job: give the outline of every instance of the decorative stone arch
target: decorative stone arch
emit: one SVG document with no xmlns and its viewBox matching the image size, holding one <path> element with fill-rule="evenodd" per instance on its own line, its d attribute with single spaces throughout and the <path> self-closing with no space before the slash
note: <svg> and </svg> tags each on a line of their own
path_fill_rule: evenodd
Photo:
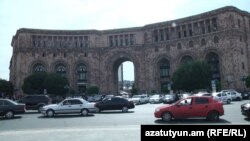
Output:
<svg viewBox="0 0 250 141">
<path fill-rule="evenodd" d="M 91 74 L 90 76 L 90 71 L 89 64 L 86 62 L 82 60 L 79 60 L 75 62 L 72 68 L 73 80 L 72 79 L 73 83 L 71 84 L 73 84 L 79 94 L 87 93 L 86 92 L 86 91 L 90 78 Z M 86 70 L 85 74 L 80 74 L 78 74 L 82 72 L 80 72 L 78 70 L 80 65 L 84 65 L 84 66 Z M 79 76 L 81 75 L 85 75 L 87 76 Z M 86 79 L 82 79 L 85 77 L 86 77 Z M 83 72 L 81 73 L 85 73 Z M 80 79 L 78 78 L 80 77 Z"/>
<path fill-rule="evenodd" d="M 114 94 L 118 92 L 118 80 L 117 76 L 118 72 L 118 68 L 121 64 L 122 63 L 126 61 L 130 61 L 133 63 L 134 67 L 134 76 L 135 80 L 134 81 L 135 87 L 139 89 L 140 90 L 139 86 L 138 88 L 138 83 L 137 78 L 141 78 L 139 76 L 140 63 L 138 59 L 135 55 L 130 53 L 124 52 L 120 51 L 122 52 L 117 52 L 113 55 L 105 59 L 105 63 L 104 61 L 105 66 L 104 68 L 107 73 L 105 75 L 105 80 L 108 81 L 106 86 L 107 88 L 105 89 L 109 90 L 111 90 L 106 93 L 110 93 Z"/>
<path fill-rule="evenodd" d="M 171 57 L 166 54 L 163 54 L 158 56 L 154 59 L 153 59 L 151 63 L 153 67 L 152 67 L 154 71 L 153 72 L 154 80 L 154 84 L 157 92 L 162 92 L 164 87 L 168 87 L 167 86 L 171 81 L 171 76 L 173 69 L 172 65 L 173 66 Z M 169 73 L 166 75 L 164 75 L 164 73 Z"/>
<path fill-rule="evenodd" d="M 36 60 L 32 62 L 29 66 L 29 73 L 33 73 L 34 71 L 34 67 L 39 64 L 43 66 L 45 70 L 45 72 L 48 72 L 48 64 L 41 60 Z"/>
<path fill-rule="evenodd" d="M 60 60 L 55 61 L 53 64 L 52 62 L 51 71 L 54 73 L 56 73 L 57 66 L 59 65 L 63 65 L 64 66 L 66 71 L 65 75 L 66 77 L 69 76 L 70 72 L 70 68 L 68 64 L 69 63 L 64 62 L 66 61 Z"/>
<path fill-rule="evenodd" d="M 189 55 L 184 55 L 186 56 L 182 56 L 180 59 L 179 64 L 184 64 L 188 62 L 194 61 L 193 57 Z"/>
<path fill-rule="evenodd" d="M 175 63 L 180 64 L 181 64 L 181 62 L 183 58 L 183 57 L 188 56 L 189 56 L 194 60 L 198 59 L 197 58 L 197 57 L 193 52 L 189 51 L 187 51 L 180 53 L 176 58 L 177 62 Z"/>
<path fill-rule="evenodd" d="M 221 73 L 220 75 L 221 69 L 221 58 L 218 52 L 214 50 L 208 50 L 204 55 L 204 60 L 210 65 L 212 74 L 212 79 L 221 80 Z"/>
</svg>

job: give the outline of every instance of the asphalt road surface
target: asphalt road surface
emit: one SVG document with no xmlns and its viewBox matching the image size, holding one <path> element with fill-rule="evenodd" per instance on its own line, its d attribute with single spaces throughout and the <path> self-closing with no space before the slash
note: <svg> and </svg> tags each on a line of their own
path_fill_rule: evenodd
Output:
<svg viewBox="0 0 250 141">
<path fill-rule="evenodd" d="M 140 125 L 166 125 L 164 124 L 178 125 L 189 124 L 187 125 L 200 124 L 210 124 L 214 125 L 217 124 L 221 125 L 226 124 L 250 124 L 250 120 L 242 115 L 241 116 L 240 105 L 243 103 L 245 103 L 250 100 L 245 100 L 243 101 L 237 101 L 232 103 L 228 105 L 224 105 L 225 115 L 221 117 L 218 122 L 210 122 L 204 119 L 199 118 L 193 119 L 178 119 L 167 123 L 162 121 L 161 119 L 156 119 L 153 114 L 156 107 L 162 104 L 150 104 L 138 105 L 127 113 L 123 113 L 120 111 L 108 111 L 100 113 L 93 114 L 86 117 L 78 115 L 63 115 L 52 118 L 43 117 L 42 114 L 30 111 L 23 115 L 17 116 L 13 119 L 9 120 L 4 119 L 0 119 L 0 140 L 3 141 L 61 141 L 104 141 L 140 141 Z"/>
</svg>

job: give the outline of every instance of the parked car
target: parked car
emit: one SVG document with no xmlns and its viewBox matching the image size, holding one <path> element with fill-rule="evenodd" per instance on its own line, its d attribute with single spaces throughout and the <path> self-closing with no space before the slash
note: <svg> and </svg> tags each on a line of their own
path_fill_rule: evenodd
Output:
<svg viewBox="0 0 250 141">
<path fill-rule="evenodd" d="M 242 99 L 250 99 L 250 92 L 248 91 L 243 91 L 242 93 L 241 91 L 242 97 Z"/>
<path fill-rule="evenodd" d="M 96 109 L 98 109 L 95 111 L 100 112 L 106 110 L 122 110 L 122 112 L 128 112 L 128 109 L 133 109 L 135 107 L 133 102 L 132 101 L 128 101 L 127 99 L 116 97 L 112 97 L 110 98 L 106 98 L 102 101 L 95 104 Z"/>
<path fill-rule="evenodd" d="M 179 100 L 178 96 L 174 94 L 168 94 L 164 96 L 162 100 L 164 104 L 170 104 L 175 102 Z"/>
<path fill-rule="evenodd" d="M 157 103 L 162 103 L 162 96 L 158 94 L 154 94 L 156 95 L 152 95 L 149 100 L 150 104 Z"/>
<path fill-rule="evenodd" d="M 0 116 L 3 116 L 8 119 L 15 117 L 13 116 L 17 114 L 21 114 L 25 113 L 25 104 L 20 104 L 16 102 L 9 99 L 0 99 Z"/>
<path fill-rule="evenodd" d="M 144 95 L 133 95 L 132 98 L 129 98 L 129 101 L 131 101 L 135 104 L 137 105 L 138 104 L 148 103 L 148 97 Z"/>
<path fill-rule="evenodd" d="M 231 96 L 232 100 L 238 100 L 238 101 L 242 100 L 242 96 L 241 93 L 238 92 L 234 90 L 223 90 L 220 92 L 225 93 L 226 93 Z"/>
<path fill-rule="evenodd" d="M 181 93 L 183 94 L 179 94 L 180 99 L 183 99 L 188 97 L 192 95 L 191 93 Z"/>
<path fill-rule="evenodd" d="M 169 104 L 161 106 L 156 108 L 154 114 L 156 118 L 162 118 L 163 121 L 169 121 L 173 119 L 173 118 L 177 119 L 178 118 L 184 118 L 201 117 L 205 117 L 209 120 L 214 121 L 216 121 L 220 118 L 218 117 L 224 115 L 224 111 L 222 102 L 214 100 L 212 97 L 204 96 L 192 96 L 184 99 L 182 99 L 173 104 L 169 105 Z"/>
<path fill-rule="evenodd" d="M 90 113 L 96 112 L 96 109 L 94 105 L 96 103 L 91 103 L 81 98 L 68 98 L 57 104 L 52 104 L 44 106 L 41 108 L 41 112 L 44 116 L 51 117 L 52 117 L 57 114 L 71 114 L 78 113 L 84 116 L 87 116 L 89 112 Z"/>
<path fill-rule="evenodd" d="M 227 93 L 219 92 L 215 92 L 217 93 L 212 93 L 212 95 L 214 99 L 222 102 L 228 104 L 230 104 L 232 100 L 232 97 Z"/>
<path fill-rule="evenodd" d="M 246 103 L 241 105 L 241 109 L 242 115 L 247 116 L 249 119 L 250 117 L 250 102 Z"/>
<path fill-rule="evenodd" d="M 201 91 L 195 94 L 193 95 L 196 96 L 212 96 L 212 94 L 205 91 Z"/>
<path fill-rule="evenodd" d="M 26 109 L 29 110 L 38 110 L 39 114 L 41 112 L 41 108 L 46 105 L 51 104 L 52 101 L 48 95 L 29 95 L 27 96 L 26 96 L 19 100 L 16 101 L 19 103 L 24 103 L 26 105 Z"/>
</svg>

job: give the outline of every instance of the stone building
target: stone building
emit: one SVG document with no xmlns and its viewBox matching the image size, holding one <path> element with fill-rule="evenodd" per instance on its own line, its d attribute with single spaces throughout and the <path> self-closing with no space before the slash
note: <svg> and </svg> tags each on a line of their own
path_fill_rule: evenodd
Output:
<svg viewBox="0 0 250 141">
<path fill-rule="evenodd" d="M 162 88 L 170 83 L 172 74 L 180 64 L 192 60 L 205 60 L 212 66 L 213 78 L 221 81 L 223 89 L 245 89 L 244 78 L 250 73 L 250 63 L 249 59 L 250 51 L 250 14 L 234 7 L 229 6 L 218 9 L 197 15 L 175 20 L 151 24 L 140 27 L 127 28 L 108 30 L 52 30 L 32 29 L 22 28 L 18 30 L 12 40 L 13 53 L 10 64 L 10 80 L 14 85 L 17 90 L 21 90 L 24 78 L 34 72 L 38 71 L 55 72 L 65 76 L 70 81 L 70 86 L 80 93 L 84 93 L 87 87 L 93 85 L 97 85 L 102 93 L 109 93 L 116 94 L 118 90 L 118 67 L 125 61 L 130 61 L 134 63 L 135 85 L 141 92 L 149 92 L 153 90 L 160 92 Z"/>
</svg>

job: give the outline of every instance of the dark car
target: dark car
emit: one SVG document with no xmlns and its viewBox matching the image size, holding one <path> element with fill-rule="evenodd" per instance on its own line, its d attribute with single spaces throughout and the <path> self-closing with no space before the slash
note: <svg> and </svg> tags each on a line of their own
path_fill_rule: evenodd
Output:
<svg viewBox="0 0 250 141">
<path fill-rule="evenodd" d="M 170 104 L 175 102 L 179 100 L 179 97 L 177 95 L 173 94 L 168 94 L 164 96 L 162 101 L 163 101 L 164 104 Z"/>
<path fill-rule="evenodd" d="M 241 105 L 241 109 L 242 115 L 247 116 L 249 119 L 250 117 L 250 102 L 246 103 Z"/>
<path fill-rule="evenodd" d="M 95 111 L 100 112 L 104 110 L 122 110 L 122 112 L 128 112 L 128 109 L 131 109 L 135 107 L 133 102 L 132 101 L 128 101 L 127 99 L 116 97 L 109 97 L 111 98 L 107 98 L 103 99 L 103 101 L 97 103 L 96 102 L 95 107 L 98 109 Z"/>
<path fill-rule="evenodd" d="M 26 109 L 29 110 L 38 110 L 38 112 L 41 112 L 41 109 L 42 107 L 51 103 L 51 98 L 50 100 L 49 96 L 45 95 L 28 95 L 17 101 L 19 103 L 24 103 L 26 105 Z"/>
<path fill-rule="evenodd" d="M 4 116 L 4 117 L 9 119 L 14 117 L 14 115 L 19 114 L 23 114 L 25 111 L 25 104 L 19 104 L 9 99 L 0 99 L 0 116 Z"/>
<path fill-rule="evenodd" d="M 242 98 L 245 99 L 250 99 L 250 92 L 246 91 L 242 91 L 244 92 L 241 92 Z"/>
</svg>

